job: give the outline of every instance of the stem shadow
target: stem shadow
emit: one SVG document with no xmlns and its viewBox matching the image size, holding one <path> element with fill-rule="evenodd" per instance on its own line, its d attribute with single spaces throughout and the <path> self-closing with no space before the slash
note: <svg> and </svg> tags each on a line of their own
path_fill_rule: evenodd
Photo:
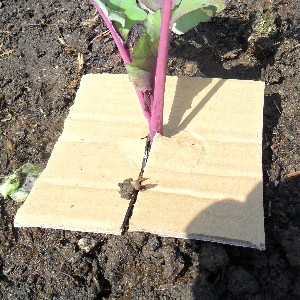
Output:
<svg viewBox="0 0 300 300">
<path fill-rule="evenodd" d="M 168 137 L 174 136 L 187 127 L 190 123 L 197 115 L 224 83 L 224 80 L 220 79 L 206 95 L 200 101 L 184 119 L 183 118 L 186 112 L 192 107 L 193 99 L 204 89 L 212 83 L 212 79 L 208 78 L 203 78 L 200 82 L 199 78 L 193 77 L 179 77 L 177 83 L 175 95 L 172 105 L 171 111 L 168 119 L 168 123 L 164 125 L 164 135 Z"/>
</svg>

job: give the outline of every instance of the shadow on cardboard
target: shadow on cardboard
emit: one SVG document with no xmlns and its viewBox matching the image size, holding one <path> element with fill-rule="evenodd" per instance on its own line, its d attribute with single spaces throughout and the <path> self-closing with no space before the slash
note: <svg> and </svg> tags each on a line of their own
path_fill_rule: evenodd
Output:
<svg viewBox="0 0 300 300">
<path fill-rule="evenodd" d="M 200 111 L 209 101 L 212 97 L 220 88 L 224 84 L 225 80 L 220 79 L 212 88 L 207 94 L 183 120 L 183 117 L 188 110 L 192 107 L 193 99 L 205 88 L 212 83 L 212 79 L 208 78 L 202 78 L 200 81 L 199 78 L 193 77 L 179 77 L 177 83 L 176 87 L 175 96 L 172 104 L 171 111 L 169 116 L 168 123 L 164 125 L 164 136 L 170 137 L 175 135 L 186 128 L 190 123 L 197 115 Z"/>
</svg>

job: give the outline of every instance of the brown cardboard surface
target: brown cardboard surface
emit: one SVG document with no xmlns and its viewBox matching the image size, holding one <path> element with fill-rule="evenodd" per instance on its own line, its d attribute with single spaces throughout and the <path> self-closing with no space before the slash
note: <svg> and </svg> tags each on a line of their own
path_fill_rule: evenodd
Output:
<svg viewBox="0 0 300 300">
<path fill-rule="evenodd" d="M 129 231 L 144 231 L 166 236 L 212 240 L 220 242 L 253 247 L 263 249 L 265 244 L 264 231 L 262 175 L 261 151 L 264 86 L 262 82 L 214 79 L 169 77 L 166 86 L 165 117 L 165 136 L 158 135 L 153 143 L 144 175 L 146 182 L 146 191 L 140 192 L 130 221 Z"/>
<path fill-rule="evenodd" d="M 128 80 L 126 75 L 87 75 L 83 77 L 75 101 L 65 122 L 64 129 L 62 134 L 55 146 L 46 168 L 35 184 L 28 198 L 19 210 L 15 219 L 15 226 L 59 228 L 65 229 L 120 234 L 123 220 L 126 213 L 129 201 L 120 197 L 118 184 L 128 178 L 137 178 L 141 167 L 145 143 L 141 138 L 147 135 L 147 126 L 142 115 L 134 90 Z"/>
<path fill-rule="evenodd" d="M 264 247 L 263 209 L 262 202 L 261 138 L 264 84 L 260 82 L 216 79 L 168 77 L 166 87 L 165 120 L 165 136 L 156 136 L 151 151 L 145 172 L 147 190 L 140 192 L 130 222 L 129 231 L 145 231 L 165 236 L 169 236 L 212 240 L 260 248 Z M 126 75 L 101 74 L 83 76 L 75 101 L 65 122 L 63 133 L 56 144 L 46 168 L 37 181 L 28 198 L 19 210 L 15 219 L 15 226 L 45 227 L 119 234 L 129 201 L 120 197 L 118 184 L 128 178 L 137 178 L 141 167 L 145 143 L 141 138 L 147 136 L 148 128 L 144 119 L 134 90 Z"/>
</svg>

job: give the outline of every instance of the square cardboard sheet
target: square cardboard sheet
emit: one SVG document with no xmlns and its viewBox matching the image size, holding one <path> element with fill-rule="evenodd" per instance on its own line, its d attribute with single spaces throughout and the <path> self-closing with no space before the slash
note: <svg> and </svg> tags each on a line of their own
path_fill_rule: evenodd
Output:
<svg viewBox="0 0 300 300">
<path fill-rule="evenodd" d="M 195 78 L 185 78 L 169 77 L 166 86 L 164 137 L 159 135 L 154 140 L 143 178 L 147 178 L 145 191 L 139 193 L 130 222 L 129 231 L 143 231 L 165 236 L 208 240 L 263 249 L 265 245 L 263 199 L 262 166 L 262 131 L 264 88 L 264 83 L 251 81 Z"/>
<path fill-rule="evenodd" d="M 129 231 L 144 231 L 166 236 L 203 239 L 264 249 L 264 224 L 263 219 L 261 153 L 263 100 L 264 84 L 260 82 L 198 78 L 188 78 L 168 77 L 166 86 L 165 113 L 165 136 L 158 135 L 154 140 L 144 175 L 146 190 L 140 192 L 130 220 Z M 19 210 L 15 219 L 15 226 L 58 228 L 73 230 L 120 234 L 122 224 L 129 202 L 120 196 L 118 184 L 129 178 L 136 179 L 140 171 L 144 152 L 145 140 L 140 139 L 147 135 L 148 129 L 144 119 L 134 90 L 126 75 L 100 74 L 102 75 L 85 75 L 82 79 L 75 101 L 65 122 L 63 133 L 56 144 L 46 168 L 36 182 L 28 198 Z"/>
</svg>

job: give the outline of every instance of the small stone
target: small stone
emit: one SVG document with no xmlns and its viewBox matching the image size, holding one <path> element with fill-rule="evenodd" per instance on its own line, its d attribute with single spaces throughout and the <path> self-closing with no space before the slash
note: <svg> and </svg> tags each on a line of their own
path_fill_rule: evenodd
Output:
<svg viewBox="0 0 300 300">
<path fill-rule="evenodd" d="M 187 61 L 185 64 L 184 71 L 186 75 L 191 76 L 192 76 L 197 73 L 198 69 L 197 63 L 192 61 Z"/>
<path fill-rule="evenodd" d="M 89 253 L 96 245 L 97 244 L 95 240 L 91 238 L 82 238 L 78 241 L 77 245 L 78 243 L 79 248 L 83 250 L 87 253 Z"/>
</svg>

